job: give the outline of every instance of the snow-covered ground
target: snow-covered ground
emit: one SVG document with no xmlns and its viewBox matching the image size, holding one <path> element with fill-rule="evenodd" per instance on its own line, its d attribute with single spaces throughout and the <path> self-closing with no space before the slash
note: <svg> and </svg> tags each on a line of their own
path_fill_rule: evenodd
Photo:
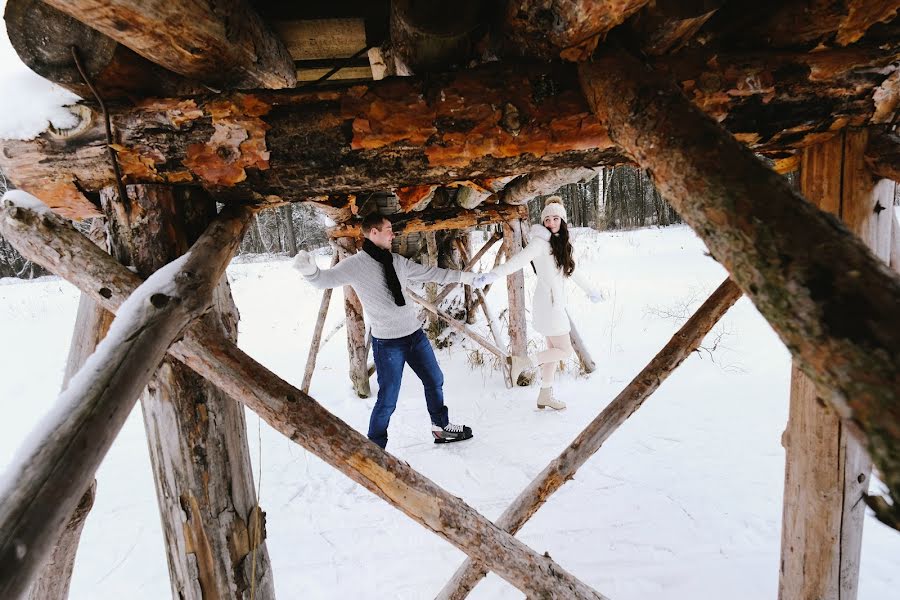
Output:
<svg viewBox="0 0 900 600">
<path fill-rule="evenodd" d="M 747 299 L 741 299 L 705 341 L 706 349 L 692 356 L 602 448 L 529 522 L 518 537 L 613 599 L 775 598 L 777 587 L 784 454 L 779 440 L 788 414 L 789 354 Z M 576 289 L 570 290 L 571 311 L 599 367 L 589 378 L 566 372 L 555 389 L 570 409 L 557 413 L 535 410 L 536 387 L 506 390 L 498 373 L 465 342 L 437 352 L 447 380 L 445 390 L 452 420 L 473 426 L 474 440 L 442 447 L 432 444 L 419 381 L 408 370 L 390 432 L 389 450 L 492 519 L 627 383 L 724 277 L 724 270 L 704 254 L 703 245 L 686 226 L 613 233 L 577 231 L 576 259 L 608 293 L 608 301 L 594 306 Z M 277 433 L 248 412 L 248 434 L 256 476 L 261 476 L 261 503 L 268 516 L 268 544 L 279 598 L 432 598 L 462 560 L 463 554 Z M 75 569 L 71 599 L 157 599 L 169 596 L 161 530 L 140 411 L 134 411 L 98 473 L 98 499 L 85 527 Z M 57 396 L 77 303 L 77 291 L 56 277 L 30 282 L 0 279 L 0 391 L 5 417 L 0 423 L 0 468 L 5 467 L 20 442 Z M 299 385 L 320 296 L 291 270 L 287 259 L 232 264 L 229 273 L 242 318 L 240 346 L 290 382 Z M 365 431 L 373 399 L 358 399 L 348 385 L 343 332 L 324 346 L 310 393 L 357 430 Z M 869 516 L 865 525 L 859 598 L 863 600 L 892 597 L 900 584 L 900 537 Z M 472 598 L 519 598 L 521 594 L 493 574 L 473 593 Z M 342 318 L 340 290 L 335 293 L 326 333 Z M 495 291 L 488 298 L 499 313 L 504 295 Z"/>
</svg>

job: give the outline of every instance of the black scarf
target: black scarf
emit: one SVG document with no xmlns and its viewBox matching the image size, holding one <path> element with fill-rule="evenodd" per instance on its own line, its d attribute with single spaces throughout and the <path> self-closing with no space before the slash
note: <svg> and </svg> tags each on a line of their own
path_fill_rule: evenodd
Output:
<svg viewBox="0 0 900 600">
<path fill-rule="evenodd" d="M 364 239 L 362 250 L 382 265 L 387 286 L 392 295 L 397 306 L 406 306 L 400 283 L 393 264 L 393 257 L 390 251 L 380 248 L 368 239 Z"/>
</svg>

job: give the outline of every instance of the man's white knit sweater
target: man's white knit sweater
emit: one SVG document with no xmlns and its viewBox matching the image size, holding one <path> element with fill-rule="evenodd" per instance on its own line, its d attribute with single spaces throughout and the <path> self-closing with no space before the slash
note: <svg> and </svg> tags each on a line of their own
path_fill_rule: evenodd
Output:
<svg viewBox="0 0 900 600">
<path fill-rule="evenodd" d="M 406 296 L 405 289 L 409 281 L 420 282 L 433 282 L 441 284 L 460 283 L 471 285 L 475 277 L 474 273 L 424 266 L 409 260 L 397 254 L 392 254 L 393 264 L 406 302 L 405 306 L 397 306 L 387 286 L 382 265 L 365 252 L 361 251 L 356 254 L 339 262 L 335 267 L 325 270 L 317 269 L 312 275 L 304 276 L 307 281 L 315 287 L 321 289 L 350 285 L 360 298 L 374 338 L 393 339 L 410 335 L 421 327 L 413 301 Z"/>
</svg>

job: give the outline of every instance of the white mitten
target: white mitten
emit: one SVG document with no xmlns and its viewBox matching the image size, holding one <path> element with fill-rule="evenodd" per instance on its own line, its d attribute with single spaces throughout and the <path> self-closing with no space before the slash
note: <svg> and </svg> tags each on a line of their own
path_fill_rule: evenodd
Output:
<svg viewBox="0 0 900 600">
<path fill-rule="evenodd" d="M 498 279 L 498 275 L 491 272 L 479 274 L 474 278 L 472 285 L 473 287 L 481 289 L 492 283 Z"/>
<path fill-rule="evenodd" d="M 305 277 L 308 277 L 314 275 L 318 269 L 313 256 L 308 252 L 304 250 L 300 250 L 296 255 L 293 262 L 293 266 L 299 273 Z"/>
</svg>

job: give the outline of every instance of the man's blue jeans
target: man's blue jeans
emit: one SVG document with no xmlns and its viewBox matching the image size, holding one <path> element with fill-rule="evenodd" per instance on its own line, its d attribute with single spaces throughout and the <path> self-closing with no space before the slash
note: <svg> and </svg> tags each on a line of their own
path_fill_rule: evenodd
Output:
<svg viewBox="0 0 900 600">
<path fill-rule="evenodd" d="M 387 443 L 387 430 L 391 416 L 395 410 L 400 389 L 404 365 L 408 364 L 423 383 L 425 399 L 432 423 L 444 427 L 448 422 L 448 411 L 444 404 L 442 387 L 444 379 L 430 343 L 421 328 L 420 329 L 412 334 L 401 338 L 391 339 L 372 338 L 373 353 L 379 388 L 376 403 L 371 414 L 368 434 L 368 438 L 384 449 Z"/>
</svg>

